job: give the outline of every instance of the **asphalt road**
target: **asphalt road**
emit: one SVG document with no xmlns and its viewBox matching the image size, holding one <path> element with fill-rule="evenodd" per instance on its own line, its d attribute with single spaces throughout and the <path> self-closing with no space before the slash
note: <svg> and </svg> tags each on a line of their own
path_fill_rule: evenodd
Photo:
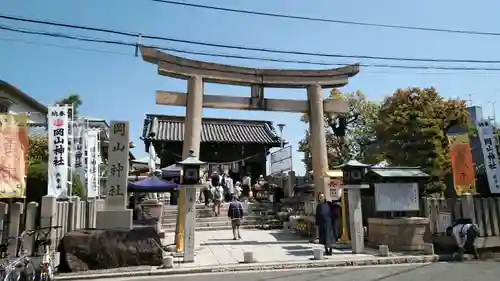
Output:
<svg viewBox="0 0 500 281">
<path fill-rule="evenodd" d="M 488 281 L 498 281 L 500 274 L 500 263 L 496 262 L 472 262 L 452 263 L 442 263 L 367 267 L 355 267 L 331 269 L 318 269 L 298 270 L 276 271 L 261 271 L 226 273 L 200 274 L 190 275 L 159 276 L 110 279 L 102 279 L 102 281 L 106 280 L 121 281 L 137 280 L 146 281 L 168 281 L 172 280 L 179 281 L 210 281 L 214 280 L 235 281 L 322 281 L 330 280 L 341 281 L 423 281 L 429 280 L 450 281 L 469 281 L 473 280 Z"/>
</svg>

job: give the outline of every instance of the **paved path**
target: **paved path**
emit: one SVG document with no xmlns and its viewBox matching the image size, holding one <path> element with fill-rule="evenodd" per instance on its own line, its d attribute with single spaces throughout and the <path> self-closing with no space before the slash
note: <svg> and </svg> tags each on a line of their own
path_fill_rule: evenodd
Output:
<svg viewBox="0 0 500 281">
<path fill-rule="evenodd" d="M 232 230 L 220 230 L 218 231 L 209 231 L 197 232 L 195 237 L 196 245 L 196 250 L 195 263 L 187 264 L 176 263 L 175 267 L 209 266 L 216 265 L 226 265 L 237 264 L 243 261 L 243 253 L 246 251 L 253 251 L 255 259 L 259 262 L 284 262 L 305 261 L 310 260 L 313 256 L 313 249 L 323 246 L 308 243 L 305 239 L 298 237 L 292 233 L 286 232 L 279 230 L 241 230 L 242 240 L 232 240 Z M 369 258 L 373 257 L 376 253 L 368 249 L 368 254 L 363 254 L 353 255 L 350 250 L 335 250 L 334 255 L 327 258 L 334 260 L 347 260 Z"/>
<path fill-rule="evenodd" d="M 201 281 L 212 280 L 239 281 L 243 280 L 248 281 L 325 281 L 329 280 L 342 281 L 430 281 L 438 280 L 441 281 L 469 281 L 473 280 L 490 281 L 495 281 L 499 280 L 500 272 L 500 268 L 496 262 L 465 262 L 463 263 L 445 263 L 423 264 L 416 264 L 392 266 L 360 267 L 325 269 L 293 270 L 267 271 L 240 272 L 234 273 L 222 273 L 164 276 L 154 276 L 107 279 L 103 279 L 100 281 L 110 280 L 119 281 L 158 281 L 163 280 L 168 281 L 172 280 L 179 281 Z"/>
</svg>

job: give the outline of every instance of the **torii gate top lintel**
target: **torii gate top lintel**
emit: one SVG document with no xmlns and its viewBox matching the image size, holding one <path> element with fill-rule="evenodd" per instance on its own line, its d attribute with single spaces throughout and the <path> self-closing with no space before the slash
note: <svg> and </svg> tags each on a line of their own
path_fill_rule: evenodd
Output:
<svg viewBox="0 0 500 281">
<path fill-rule="evenodd" d="M 314 70 L 266 69 L 262 69 L 227 65 L 188 59 L 182 57 L 171 55 L 153 48 L 141 46 L 140 48 L 143 60 L 149 62 L 158 66 L 158 74 L 171 77 L 185 79 L 194 76 L 201 76 L 205 82 L 245 86 L 260 85 L 264 87 L 283 88 L 306 88 L 311 85 L 318 85 L 324 88 L 331 88 L 344 86 L 348 84 L 348 78 L 355 76 L 359 73 L 359 64 L 351 65 L 334 69 Z"/>
</svg>

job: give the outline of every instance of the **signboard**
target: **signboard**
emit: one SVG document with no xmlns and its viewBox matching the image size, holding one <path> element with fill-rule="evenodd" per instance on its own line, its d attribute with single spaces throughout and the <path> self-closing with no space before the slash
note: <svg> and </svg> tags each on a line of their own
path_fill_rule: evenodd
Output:
<svg viewBox="0 0 500 281">
<path fill-rule="evenodd" d="M 48 153 L 49 157 L 48 170 L 48 190 L 47 195 L 56 197 L 57 198 L 67 196 L 68 183 L 69 153 L 69 120 L 68 116 L 71 106 L 54 106 L 48 107 Z"/>
<path fill-rule="evenodd" d="M 500 194 L 500 170 L 497 151 L 496 146 L 496 140 L 494 136 L 494 130 L 493 125 L 489 120 L 484 120 L 477 123 L 477 134 L 481 144 L 481 147 L 484 159 L 484 165 L 487 175 L 490 192 L 494 194 Z"/>
<path fill-rule="evenodd" d="M 459 197 L 467 193 L 472 194 L 476 194 L 475 181 L 476 181 L 471 150 L 469 143 L 469 134 L 457 134 L 448 136 L 448 139 L 450 147 L 450 157 L 452 164 L 453 182 L 456 193 Z"/>
<path fill-rule="evenodd" d="M 288 146 L 274 152 L 270 154 L 271 164 L 271 174 L 275 174 L 280 173 L 287 171 L 292 170 L 293 165 L 292 162 L 292 147 Z"/>
<path fill-rule="evenodd" d="M 451 213 L 449 212 L 439 212 L 438 216 L 437 227 L 437 232 L 440 233 L 446 233 L 446 228 L 452 224 Z"/>
<path fill-rule="evenodd" d="M 75 180 L 79 180 L 82 186 L 86 186 L 86 166 L 87 168 L 86 161 L 85 152 L 86 152 L 85 148 L 86 130 L 86 122 L 82 120 L 75 120 L 73 123 L 73 131 L 72 129 L 73 137 L 73 150 L 74 156 L 72 159 L 72 165 L 74 172 L 78 177 L 78 179 L 72 179 Z"/>
<path fill-rule="evenodd" d="M 1 159 L 0 164 L 0 198 L 20 198 L 25 196 L 26 186 L 28 143 L 28 130 L 27 126 L 28 120 L 26 116 L 22 115 L 16 115 L 2 114 L 0 117 L 0 155 Z"/>
<path fill-rule="evenodd" d="M 128 173 L 129 167 L 129 121 L 110 121 L 110 136 L 108 152 L 108 164 L 109 170 L 107 180 L 107 190 L 106 195 L 109 197 L 123 197 L 123 202 L 120 201 L 120 205 L 123 203 L 123 209 L 128 201 L 127 194 Z"/>
<path fill-rule="evenodd" d="M 99 172 L 98 174 L 99 166 L 99 162 L 98 153 L 99 147 L 98 132 L 94 130 L 86 132 L 86 150 L 87 158 L 86 156 L 87 176 L 87 183 L 86 187 L 87 193 L 87 197 L 94 198 L 99 196 Z"/>
<path fill-rule="evenodd" d="M 329 180 L 329 194 L 330 200 L 340 200 L 340 199 L 342 195 L 342 187 L 341 189 L 342 180 L 333 178 Z"/>
<path fill-rule="evenodd" d="M 412 211 L 419 210 L 419 202 L 418 183 L 374 183 L 375 191 L 375 197 L 376 211 L 381 212 L 404 211 Z"/>
</svg>

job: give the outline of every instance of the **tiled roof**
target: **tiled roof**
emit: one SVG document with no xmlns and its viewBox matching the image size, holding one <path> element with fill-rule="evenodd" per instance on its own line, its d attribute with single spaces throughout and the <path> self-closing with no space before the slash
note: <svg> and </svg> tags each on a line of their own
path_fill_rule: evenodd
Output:
<svg viewBox="0 0 500 281">
<path fill-rule="evenodd" d="M 46 106 L 42 104 L 35 99 L 30 96 L 14 86 L 6 82 L 7 81 L 0 80 L 0 90 L 4 90 L 5 91 L 9 94 L 15 95 L 25 103 L 27 104 L 34 109 L 40 112 L 41 113 L 47 114 L 48 110 Z"/>
<path fill-rule="evenodd" d="M 279 145 L 280 141 L 271 122 L 267 121 L 239 120 L 211 118 L 202 118 L 202 125 L 201 142 L 208 142 L 244 143 L 254 143 Z M 148 136 L 152 129 L 155 117 L 157 120 L 157 128 L 153 129 L 157 140 L 168 141 L 183 141 L 184 137 L 184 117 L 159 115 L 147 115 L 144 125 L 143 137 Z"/>
</svg>

